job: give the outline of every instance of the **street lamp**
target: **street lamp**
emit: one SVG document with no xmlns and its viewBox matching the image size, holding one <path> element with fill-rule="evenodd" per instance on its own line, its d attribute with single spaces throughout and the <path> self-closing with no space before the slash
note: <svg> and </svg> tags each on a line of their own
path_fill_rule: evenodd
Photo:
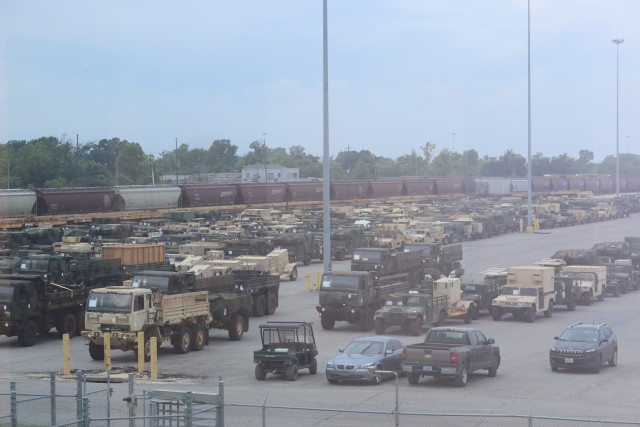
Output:
<svg viewBox="0 0 640 427">
<path fill-rule="evenodd" d="M 620 190 L 620 173 L 619 150 L 619 45 L 623 43 L 625 39 L 613 39 L 612 41 L 616 46 L 616 196 L 619 196 Z"/>
<path fill-rule="evenodd" d="M 370 375 L 373 376 L 377 374 L 394 374 L 395 378 L 396 389 L 395 402 L 395 426 L 399 426 L 399 377 L 396 371 L 379 370 L 374 366 L 370 366 L 367 368 Z"/>
<path fill-rule="evenodd" d="M 1 160 L 7 163 L 7 189 L 10 189 L 10 161 L 7 157 L 7 159 L 0 159 Z"/>
</svg>

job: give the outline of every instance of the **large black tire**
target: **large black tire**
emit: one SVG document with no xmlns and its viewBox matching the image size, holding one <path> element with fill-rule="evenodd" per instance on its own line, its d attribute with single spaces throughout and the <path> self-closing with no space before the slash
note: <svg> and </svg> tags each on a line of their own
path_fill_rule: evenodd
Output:
<svg viewBox="0 0 640 427">
<path fill-rule="evenodd" d="M 261 364 L 257 364 L 255 368 L 255 378 L 260 381 L 264 381 L 266 378 L 266 372 L 262 365 Z"/>
<path fill-rule="evenodd" d="M 203 350 L 206 344 L 206 339 L 208 332 L 205 327 L 201 324 L 196 324 L 192 330 L 191 345 L 191 350 L 195 351 L 199 351 Z"/>
<path fill-rule="evenodd" d="M 479 315 L 480 307 L 476 305 L 474 305 L 473 320 L 477 320 L 479 319 Z"/>
<path fill-rule="evenodd" d="M 317 361 L 315 357 L 311 359 L 311 360 L 309 368 L 309 373 L 313 375 L 317 374 Z"/>
<path fill-rule="evenodd" d="M 237 341 L 241 340 L 244 332 L 245 324 L 245 319 L 241 314 L 237 313 L 231 316 L 228 328 L 228 334 L 231 341 Z"/>
<path fill-rule="evenodd" d="M 291 381 L 295 381 L 297 379 L 298 375 L 298 365 L 294 363 L 292 363 L 287 367 L 286 376 L 287 380 Z"/>
<path fill-rule="evenodd" d="M 174 352 L 178 354 L 185 354 L 189 352 L 191 348 L 191 340 L 192 334 L 189 328 L 183 326 L 179 326 L 173 344 L 174 348 Z"/>
<path fill-rule="evenodd" d="M 598 301 L 603 301 L 605 299 L 607 292 L 607 290 L 605 286 L 603 286 L 601 294 L 597 296 Z"/>
<path fill-rule="evenodd" d="M 614 297 L 619 297 L 621 292 L 620 291 L 620 285 L 616 285 L 613 290 L 613 293 Z"/>
<path fill-rule="evenodd" d="M 501 309 L 500 307 L 492 307 L 491 310 L 492 319 L 495 321 L 500 321 L 502 316 Z"/>
<path fill-rule="evenodd" d="M 335 324 L 335 319 L 331 317 L 325 315 L 321 315 L 321 325 L 323 329 L 327 330 L 331 330 L 334 328 Z"/>
<path fill-rule="evenodd" d="M 89 352 L 90 356 L 93 360 L 100 361 L 104 360 L 104 347 L 103 345 L 99 345 L 95 343 L 91 340 L 89 343 Z"/>
<path fill-rule="evenodd" d="M 535 306 L 531 306 L 527 311 L 526 313 L 526 317 L 525 318 L 527 323 L 532 323 L 535 321 L 536 317 L 537 311 Z"/>
<path fill-rule="evenodd" d="M 475 306 L 470 306 L 465 314 L 464 318 L 464 322 L 465 324 L 469 324 L 472 322 L 473 318 L 473 313 L 474 309 L 472 308 Z"/>
<path fill-rule="evenodd" d="M 57 332 L 59 337 L 62 338 L 64 334 L 69 334 L 69 338 L 75 337 L 78 327 L 78 323 L 75 314 L 71 313 L 65 313 L 59 320 L 56 325 Z"/>
<path fill-rule="evenodd" d="M 293 281 L 297 280 L 298 276 L 298 272 L 297 267 L 293 267 L 293 268 L 289 276 L 290 281 Z"/>
<path fill-rule="evenodd" d="M 421 376 L 417 373 L 409 372 L 407 375 L 408 382 L 413 385 L 418 384 L 420 377 Z"/>
<path fill-rule="evenodd" d="M 598 360 L 596 364 L 592 367 L 591 366 L 590 372 L 597 374 L 599 374 L 601 369 L 602 363 L 602 356 L 600 355 Z"/>
<path fill-rule="evenodd" d="M 310 264 L 311 260 L 311 256 L 310 254 L 306 254 L 303 263 L 306 267 L 307 266 Z"/>
<path fill-rule="evenodd" d="M 544 316 L 548 318 L 552 317 L 553 313 L 554 306 L 554 302 L 552 300 L 550 301 L 549 302 L 548 308 L 545 312 L 544 310 Z"/>
<path fill-rule="evenodd" d="M 461 371 L 457 374 L 455 378 L 455 382 L 456 386 L 461 387 L 467 386 L 466 385 L 468 381 L 468 368 L 465 364 L 461 369 Z"/>
<path fill-rule="evenodd" d="M 584 305 L 586 306 L 590 306 L 592 302 L 592 294 L 593 293 L 589 292 L 584 295 L 583 296 L 582 300 Z M 604 289 L 603 292 L 603 294 L 597 298 L 603 298 L 604 293 Z"/>
<path fill-rule="evenodd" d="M 18 342 L 20 346 L 25 347 L 29 347 L 34 345 L 36 341 L 38 332 L 35 321 L 31 320 L 27 320 L 23 328 L 20 332 L 18 336 Z"/>
<path fill-rule="evenodd" d="M 617 366 L 618 354 L 617 349 L 615 349 L 612 358 L 608 361 L 608 365 L 611 367 L 613 367 Z"/>
<path fill-rule="evenodd" d="M 144 361 L 147 362 L 151 360 L 151 338 L 152 338 L 150 330 L 146 330 L 144 334 Z M 159 348 L 161 344 L 161 343 L 160 339 L 157 343 L 157 348 Z M 173 338 L 177 339 L 177 336 Z"/>
<path fill-rule="evenodd" d="M 267 309 L 266 314 L 268 315 L 272 315 L 274 314 L 276 310 L 278 305 L 277 302 L 277 298 L 275 294 L 273 293 L 269 293 L 267 297 Z"/>
<path fill-rule="evenodd" d="M 496 377 L 499 364 L 498 360 L 496 356 L 493 356 L 491 365 L 488 370 L 488 376 L 491 377 Z"/>
<path fill-rule="evenodd" d="M 441 310 L 439 314 L 437 322 L 434 324 L 437 326 L 443 326 L 445 322 L 446 316 L 444 312 L 444 311 Z"/>
<path fill-rule="evenodd" d="M 253 315 L 256 317 L 260 317 L 264 316 L 267 312 L 267 299 L 265 295 L 264 294 L 260 294 L 254 299 L 253 310 Z"/>
<path fill-rule="evenodd" d="M 378 318 L 374 320 L 374 329 L 377 335 L 382 335 L 386 332 L 386 328 L 384 319 Z"/>
<path fill-rule="evenodd" d="M 419 319 L 414 319 L 411 324 L 410 331 L 411 335 L 414 336 L 418 336 L 421 334 L 422 330 L 422 319 L 417 318 Z"/>
</svg>

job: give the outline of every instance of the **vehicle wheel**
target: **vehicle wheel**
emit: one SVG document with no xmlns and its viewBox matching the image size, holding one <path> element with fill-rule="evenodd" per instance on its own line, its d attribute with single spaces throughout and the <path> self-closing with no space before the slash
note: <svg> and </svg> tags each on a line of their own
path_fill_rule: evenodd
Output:
<svg viewBox="0 0 640 427">
<path fill-rule="evenodd" d="M 411 335 L 415 336 L 419 336 L 421 334 L 422 330 L 422 319 L 414 319 L 411 324 Z"/>
<path fill-rule="evenodd" d="M 618 356 L 617 349 L 615 349 L 612 358 L 608 361 L 608 365 L 611 367 L 613 367 L 617 366 L 617 362 Z"/>
<path fill-rule="evenodd" d="M 413 385 L 418 384 L 420 377 L 420 375 L 416 373 L 410 372 L 407 374 L 408 383 Z"/>
<path fill-rule="evenodd" d="M 527 323 L 532 323 L 535 321 L 537 312 L 535 306 L 531 306 L 527 311 L 526 318 Z"/>
<path fill-rule="evenodd" d="M 297 280 L 298 276 L 298 272 L 297 267 L 293 267 L 293 268 L 292 272 L 291 272 L 289 277 L 291 281 L 293 281 Z"/>
<path fill-rule="evenodd" d="M 257 364 L 255 368 L 255 378 L 260 381 L 264 381 L 266 377 L 266 372 L 262 365 L 263 364 Z"/>
<path fill-rule="evenodd" d="M 623 285 L 622 287 L 621 285 L 621 290 L 619 291 L 623 294 L 627 294 L 628 292 L 628 287 L 627 285 Z"/>
<path fill-rule="evenodd" d="M 189 352 L 191 348 L 191 332 L 188 328 L 184 326 L 180 326 L 175 337 L 174 345 L 174 349 L 175 353 L 181 354 L 185 354 Z"/>
<path fill-rule="evenodd" d="M 295 381 L 297 379 L 298 375 L 298 365 L 296 364 L 291 364 L 287 367 L 286 376 L 287 380 L 291 381 Z"/>
<path fill-rule="evenodd" d="M 345 259 L 345 255 L 344 252 L 340 251 L 336 253 L 336 260 L 341 261 L 343 261 Z"/>
<path fill-rule="evenodd" d="M 590 370 L 593 373 L 599 374 L 601 369 L 602 361 L 602 357 L 600 354 L 598 361 Z"/>
<path fill-rule="evenodd" d="M 472 322 L 473 318 L 473 307 L 469 307 L 467 310 L 467 311 L 464 318 L 464 322 L 465 324 L 469 324 Z"/>
<path fill-rule="evenodd" d="M 382 335 L 386 332 L 386 328 L 384 319 L 378 318 L 374 320 L 374 327 L 376 334 L 381 335 Z"/>
<path fill-rule="evenodd" d="M 479 312 L 480 308 L 476 305 L 474 305 L 473 320 L 478 320 L 479 318 Z"/>
<path fill-rule="evenodd" d="M 277 308 L 277 299 L 275 294 L 273 293 L 269 293 L 267 297 L 267 305 L 266 314 L 269 315 L 273 315 L 275 312 Z"/>
<path fill-rule="evenodd" d="M 548 309 L 545 311 L 544 312 L 544 316 L 548 318 L 552 317 L 553 313 L 554 305 L 553 301 L 549 301 Z"/>
<path fill-rule="evenodd" d="M 380 373 L 375 373 L 371 379 L 372 384 L 377 385 L 381 384 L 382 380 L 382 374 Z M 377 365 L 376 370 L 381 370 L 381 367 Z"/>
<path fill-rule="evenodd" d="M 306 266 L 308 266 L 310 264 L 311 260 L 311 256 L 309 254 L 305 254 L 307 255 L 305 256 L 303 264 Z"/>
<path fill-rule="evenodd" d="M 261 317 L 265 315 L 267 311 L 267 300 L 265 296 L 266 295 L 260 294 L 255 298 L 253 306 L 253 315 L 256 317 Z"/>
<path fill-rule="evenodd" d="M 192 337 L 191 350 L 196 351 L 200 351 L 204 349 L 206 342 L 207 331 L 205 327 L 201 324 L 196 324 L 192 331 Z"/>
<path fill-rule="evenodd" d="M 592 302 L 593 293 L 589 292 L 583 297 L 584 306 L 590 306 Z M 605 298 L 603 297 L 605 290 L 605 289 L 604 288 L 602 294 L 597 298 Z"/>
<path fill-rule="evenodd" d="M 150 330 L 146 330 L 144 336 L 144 361 L 147 362 L 151 360 L 151 335 Z M 161 343 L 162 342 L 158 341 L 157 346 L 159 348 Z M 174 338 L 177 340 L 172 342 L 176 343 L 178 338 L 177 336 Z"/>
<path fill-rule="evenodd" d="M 364 313 L 360 323 L 361 329 L 363 332 L 367 332 L 372 330 L 374 325 L 374 316 L 373 312 L 369 309 L 366 309 Z"/>
<path fill-rule="evenodd" d="M 620 286 L 618 285 L 616 285 L 613 290 L 613 293 L 614 297 L 619 297 L 620 295 Z"/>
<path fill-rule="evenodd" d="M 25 347 L 29 347 L 34 345 L 36 341 L 37 335 L 37 328 L 35 322 L 32 320 L 28 320 L 25 324 L 23 330 L 19 333 L 18 338 L 18 342 L 20 346 Z"/>
<path fill-rule="evenodd" d="M 237 313 L 232 315 L 229 323 L 229 327 L 228 332 L 230 340 L 237 341 L 241 340 L 244 332 L 245 320 L 243 316 Z"/>
<path fill-rule="evenodd" d="M 311 360 L 309 368 L 309 373 L 313 375 L 315 375 L 317 372 L 317 361 L 315 357 L 311 359 Z"/>
<path fill-rule="evenodd" d="M 501 310 L 500 307 L 492 307 L 491 310 L 491 314 L 494 321 L 500 321 L 502 316 Z"/>
<path fill-rule="evenodd" d="M 95 343 L 91 340 L 89 343 L 89 351 L 90 357 L 94 360 L 100 361 L 104 360 L 104 347 L 103 345 L 99 345 Z"/>
<path fill-rule="evenodd" d="M 321 325 L 323 329 L 327 330 L 331 330 L 334 328 L 335 324 L 335 319 L 326 315 L 322 315 L 321 318 Z"/>
<path fill-rule="evenodd" d="M 76 316 L 72 313 L 65 313 L 60 320 L 56 327 L 59 337 L 62 338 L 64 334 L 69 334 L 70 339 L 75 336 L 77 331 L 77 321 Z"/>
<path fill-rule="evenodd" d="M 488 370 L 488 376 L 491 377 L 496 377 L 497 373 L 498 365 L 498 360 L 496 356 L 493 356 L 491 365 Z"/>
<path fill-rule="evenodd" d="M 455 382 L 456 386 L 461 387 L 467 386 L 466 385 L 468 381 L 468 369 L 466 365 L 461 368 L 461 372 L 457 374 L 455 378 Z"/>
<path fill-rule="evenodd" d="M 558 366 L 557 366 L 553 364 L 551 364 L 551 370 L 554 372 L 558 372 L 559 369 Z"/>
<path fill-rule="evenodd" d="M 603 286 L 601 293 L 598 297 L 597 296 L 598 301 L 603 301 L 606 297 L 607 293 L 607 289 L 606 286 Z"/>
<path fill-rule="evenodd" d="M 576 307 L 576 306 L 575 302 L 571 302 L 567 303 L 567 310 L 570 311 L 575 311 Z"/>
<path fill-rule="evenodd" d="M 435 325 L 438 326 L 443 326 L 445 322 L 446 317 L 444 311 L 440 311 L 438 318 L 438 319 Z"/>
</svg>

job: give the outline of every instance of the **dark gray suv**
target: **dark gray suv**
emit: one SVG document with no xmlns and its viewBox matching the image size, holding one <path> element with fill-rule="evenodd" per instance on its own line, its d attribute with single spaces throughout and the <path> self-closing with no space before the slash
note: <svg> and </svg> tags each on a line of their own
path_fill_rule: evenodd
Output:
<svg viewBox="0 0 640 427">
<path fill-rule="evenodd" d="M 552 371 L 556 371 L 560 368 L 579 369 L 585 369 L 598 374 L 603 363 L 607 362 L 611 368 L 617 366 L 617 358 L 618 346 L 617 339 L 611 328 L 605 323 L 598 324 L 576 323 L 568 327 L 560 336 L 554 337 L 555 342 L 550 349 L 549 360 Z"/>
</svg>

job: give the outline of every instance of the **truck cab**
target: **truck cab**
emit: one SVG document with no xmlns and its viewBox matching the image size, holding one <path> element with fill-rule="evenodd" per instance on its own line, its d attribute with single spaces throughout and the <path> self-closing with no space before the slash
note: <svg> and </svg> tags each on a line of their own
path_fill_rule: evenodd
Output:
<svg viewBox="0 0 640 427">
<path fill-rule="evenodd" d="M 529 323 L 534 322 L 538 311 L 544 312 L 545 317 L 551 317 L 553 313 L 553 308 L 555 301 L 554 268 L 541 266 L 517 266 L 507 268 L 507 284 L 501 288 L 501 294 L 492 301 L 491 313 L 494 321 L 500 321 L 503 314 L 510 313 L 515 317 L 524 319 Z"/>
</svg>

